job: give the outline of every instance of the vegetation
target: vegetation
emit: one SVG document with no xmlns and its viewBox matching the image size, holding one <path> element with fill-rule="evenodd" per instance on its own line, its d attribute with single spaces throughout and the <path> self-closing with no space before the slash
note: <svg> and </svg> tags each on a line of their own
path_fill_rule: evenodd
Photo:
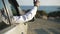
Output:
<svg viewBox="0 0 60 34">
<path fill-rule="evenodd" d="M 39 17 L 44 15 L 47 16 L 49 15 L 43 10 L 38 10 L 35 17 L 37 18 L 41 18 Z"/>
<path fill-rule="evenodd" d="M 50 17 L 60 17 L 60 11 L 53 11 L 55 12 L 51 12 L 47 15 Z"/>
</svg>

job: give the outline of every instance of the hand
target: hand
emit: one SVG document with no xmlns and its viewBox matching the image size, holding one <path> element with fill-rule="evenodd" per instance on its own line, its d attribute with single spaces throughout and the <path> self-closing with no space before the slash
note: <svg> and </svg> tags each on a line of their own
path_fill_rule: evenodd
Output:
<svg viewBox="0 0 60 34">
<path fill-rule="evenodd" d="M 34 0 L 34 6 L 40 7 L 38 6 L 40 6 L 40 2 L 37 0 L 36 1 Z"/>
</svg>

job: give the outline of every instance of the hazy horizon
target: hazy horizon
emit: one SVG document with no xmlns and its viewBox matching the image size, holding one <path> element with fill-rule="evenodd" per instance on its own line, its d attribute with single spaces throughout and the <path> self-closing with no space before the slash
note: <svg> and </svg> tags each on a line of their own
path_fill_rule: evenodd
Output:
<svg viewBox="0 0 60 34">
<path fill-rule="evenodd" d="M 60 8 L 60 6 L 41 6 L 37 9 L 39 10 L 43 10 L 47 13 L 54 11 L 60 10 L 57 8 Z M 21 6 L 21 9 L 25 10 L 32 9 L 34 7 L 32 6 Z"/>
</svg>

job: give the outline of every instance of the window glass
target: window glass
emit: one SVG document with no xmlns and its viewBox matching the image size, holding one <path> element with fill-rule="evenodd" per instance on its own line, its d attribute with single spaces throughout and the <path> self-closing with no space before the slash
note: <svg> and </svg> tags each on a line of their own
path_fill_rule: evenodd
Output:
<svg viewBox="0 0 60 34">
<path fill-rule="evenodd" d="M 3 8 L 3 5 L 2 0 L 0 0 L 0 10 L 4 9 Z"/>
<path fill-rule="evenodd" d="M 14 7 L 17 6 L 17 4 L 16 6 L 15 0 L 9 1 L 11 0 L 4 0 L 6 7 L 11 15 L 11 13 L 15 16 L 17 16 L 19 14 L 18 7 Z M 11 3 L 14 2 L 15 4 Z"/>
</svg>

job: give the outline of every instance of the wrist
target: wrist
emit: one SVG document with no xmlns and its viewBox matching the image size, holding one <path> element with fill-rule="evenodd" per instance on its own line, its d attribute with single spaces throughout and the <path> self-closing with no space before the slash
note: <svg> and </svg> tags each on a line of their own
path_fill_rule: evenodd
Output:
<svg viewBox="0 0 60 34">
<path fill-rule="evenodd" d="M 38 7 L 36 6 L 33 7 L 36 9 L 38 9 Z"/>
<path fill-rule="evenodd" d="M 34 6 L 37 7 L 38 9 L 38 6 Z"/>
</svg>

